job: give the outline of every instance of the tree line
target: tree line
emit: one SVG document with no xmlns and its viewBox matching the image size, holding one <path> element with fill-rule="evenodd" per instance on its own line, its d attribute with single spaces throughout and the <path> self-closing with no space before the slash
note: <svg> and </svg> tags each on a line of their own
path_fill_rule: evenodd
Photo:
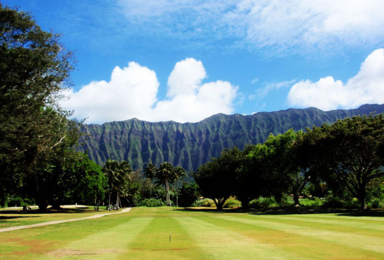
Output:
<svg viewBox="0 0 384 260">
<path fill-rule="evenodd" d="M 383 114 L 372 116 L 358 116 L 337 121 L 333 124 L 324 124 L 319 127 L 308 128 L 304 131 L 289 130 L 282 134 L 275 136 L 271 134 L 264 144 L 250 145 L 244 151 L 234 148 L 223 151 L 219 157 L 199 167 L 194 177 L 200 188 L 203 196 L 213 199 L 218 209 L 222 209 L 225 200 L 231 196 L 236 196 L 242 203 L 242 208 L 247 208 L 251 200 L 260 196 L 272 196 L 279 202 L 286 194 L 292 194 L 295 205 L 299 205 L 299 197 L 305 188 L 311 187 L 313 194 L 322 197 L 329 195 L 340 200 L 357 198 L 361 208 L 366 208 L 367 200 L 375 196 L 382 196 L 384 169 L 384 123 Z"/>
</svg>

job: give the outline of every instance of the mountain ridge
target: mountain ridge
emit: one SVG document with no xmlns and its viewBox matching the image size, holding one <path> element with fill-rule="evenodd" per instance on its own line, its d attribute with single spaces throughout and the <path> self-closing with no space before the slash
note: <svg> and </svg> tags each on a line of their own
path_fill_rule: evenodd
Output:
<svg viewBox="0 0 384 260">
<path fill-rule="evenodd" d="M 173 121 L 152 122 L 142 121 L 136 118 L 120 121 L 105 123 L 101 125 L 93 124 L 84 125 L 81 130 L 89 136 L 82 139 L 83 145 L 77 149 L 83 152 L 87 151 L 90 158 L 101 165 L 109 158 L 120 161 L 127 159 L 134 169 L 142 169 L 145 164 L 151 161 L 157 165 L 165 161 L 181 166 L 188 171 L 194 171 L 202 164 L 207 162 L 213 157 L 217 157 L 224 148 L 231 148 L 236 146 L 242 149 L 247 145 L 260 143 L 264 142 L 270 133 L 277 134 L 282 133 L 291 128 L 298 130 L 315 125 L 318 126 L 324 123 L 332 123 L 339 119 L 360 115 L 384 113 L 384 105 L 370 104 L 372 105 L 363 105 L 356 109 L 345 110 L 339 109 L 326 112 L 316 108 L 295 109 L 291 108 L 274 112 L 261 112 L 250 115 L 232 114 L 234 115 L 217 114 L 195 123 L 180 123 Z"/>
</svg>

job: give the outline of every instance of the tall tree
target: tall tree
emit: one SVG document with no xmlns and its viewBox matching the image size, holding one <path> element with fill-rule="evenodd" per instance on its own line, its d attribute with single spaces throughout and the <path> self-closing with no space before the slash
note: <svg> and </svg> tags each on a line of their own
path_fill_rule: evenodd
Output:
<svg viewBox="0 0 384 260">
<path fill-rule="evenodd" d="M 313 167 L 320 173 L 322 178 L 329 184 L 335 183 L 342 184 L 333 186 L 333 188 L 344 188 L 353 196 L 359 200 L 361 209 L 366 207 L 367 189 L 370 183 L 376 180 L 384 175 L 383 167 L 384 165 L 384 119 L 382 114 L 376 116 L 347 118 L 339 121 L 331 125 L 324 124 L 320 127 L 313 127 L 313 129 L 307 129 L 307 133 L 299 139 L 299 149 L 305 149 L 306 153 L 311 153 L 312 163 Z"/>
<path fill-rule="evenodd" d="M 70 149 L 77 140 L 78 126 L 76 122 L 68 120 L 70 113 L 61 109 L 58 105 L 61 91 L 69 84 L 69 74 L 72 69 L 73 61 L 71 53 L 66 51 L 59 41 L 59 36 L 44 31 L 35 23 L 30 14 L 5 7 L 0 3 L 0 168 L 2 169 L 0 177 L 2 184 L 7 184 L 6 192 L 13 192 L 22 185 L 25 176 L 34 175 L 37 182 L 41 170 L 48 169 L 54 160 L 55 154 L 59 154 L 66 149 Z"/>
<path fill-rule="evenodd" d="M 205 164 L 200 166 L 198 170 L 194 175 L 194 177 L 201 190 L 203 196 L 213 199 L 215 203 L 218 210 L 222 210 L 224 203 L 230 196 L 234 194 L 237 180 L 237 170 L 241 167 L 241 163 L 243 158 L 242 153 L 239 149 L 235 147 L 235 148 L 229 150 L 229 149 L 224 150 L 219 157 L 213 159 L 209 162 Z"/>
<path fill-rule="evenodd" d="M 268 167 L 272 174 L 276 176 L 276 186 L 280 188 L 281 191 L 285 191 L 293 194 L 295 205 L 299 205 L 299 196 L 307 183 L 311 177 L 310 173 L 304 162 L 300 161 L 293 146 L 298 134 L 292 129 L 291 129 L 282 134 L 275 136 L 271 133 L 264 145 L 269 149 L 267 163 L 268 161 L 267 169 Z"/>
<path fill-rule="evenodd" d="M 186 176 L 186 174 L 185 170 L 181 167 L 174 167 L 171 163 L 167 162 L 163 162 L 158 168 L 152 163 L 149 163 L 148 165 L 145 169 L 144 173 L 146 177 L 151 179 L 155 179 L 157 184 L 161 185 L 165 185 L 166 193 L 166 200 L 167 206 L 170 206 L 170 184 L 171 184 L 178 180 L 178 179 Z"/>
<path fill-rule="evenodd" d="M 127 161 L 121 161 L 120 163 L 114 160 L 108 159 L 105 164 L 102 170 L 107 179 L 108 186 L 107 187 L 107 192 L 109 196 L 109 205 L 111 205 L 111 197 L 112 195 L 116 196 L 116 204 L 118 201 L 118 197 L 124 196 L 126 188 L 129 184 L 130 179 L 129 175 L 132 171 L 131 167 Z"/>
<path fill-rule="evenodd" d="M 258 144 L 253 146 L 248 146 L 244 151 L 244 156 L 242 164 L 238 171 L 238 174 L 236 182 L 235 194 L 242 204 L 242 208 L 247 209 L 249 206 L 249 202 L 253 199 L 260 196 L 268 196 L 275 195 L 282 191 L 282 188 L 279 184 L 279 179 L 274 175 L 269 166 L 268 157 L 270 150 L 265 144 Z"/>
</svg>

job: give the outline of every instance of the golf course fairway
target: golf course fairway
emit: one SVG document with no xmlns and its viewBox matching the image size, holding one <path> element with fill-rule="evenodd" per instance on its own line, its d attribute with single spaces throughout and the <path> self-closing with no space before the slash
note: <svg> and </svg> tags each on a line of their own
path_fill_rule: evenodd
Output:
<svg viewBox="0 0 384 260">
<path fill-rule="evenodd" d="M 362 216 L 358 217 L 338 214 L 305 214 L 257 215 L 250 213 L 223 212 L 188 210 L 181 208 L 144 208 L 138 207 L 126 213 L 105 216 L 98 218 L 38 227 L 0 233 L 0 259 L 232 259 L 365 259 L 384 259 L 384 217 Z"/>
</svg>

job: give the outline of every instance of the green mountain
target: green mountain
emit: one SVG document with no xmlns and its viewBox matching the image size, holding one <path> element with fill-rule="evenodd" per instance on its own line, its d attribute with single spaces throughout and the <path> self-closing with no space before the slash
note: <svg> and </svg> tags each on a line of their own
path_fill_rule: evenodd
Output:
<svg viewBox="0 0 384 260">
<path fill-rule="evenodd" d="M 87 151 L 91 159 L 102 165 L 109 158 L 120 161 L 127 159 L 134 169 L 142 169 L 145 164 L 151 161 L 157 165 L 165 161 L 184 167 L 187 171 L 194 171 L 202 164 L 206 163 L 212 157 L 217 157 L 224 148 L 231 148 L 236 146 L 241 149 L 250 144 L 263 143 L 270 133 L 277 134 L 282 133 L 291 128 L 298 130 L 315 125 L 319 126 L 324 123 L 331 123 L 343 118 L 358 115 L 368 115 L 372 113 L 384 113 L 384 105 L 364 105 L 357 109 L 347 110 L 337 110 L 325 112 L 315 108 L 299 109 L 291 109 L 274 112 L 264 112 L 251 115 L 242 115 L 238 114 L 232 115 L 217 114 L 197 123 L 177 123 L 172 121 L 152 123 L 134 119 L 118 122 L 112 122 L 101 125 L 90 124 L 84 125 L 83 130 L 88 136 L 83 139 L 84 144 L 78 151 Z"/>
</svg>

